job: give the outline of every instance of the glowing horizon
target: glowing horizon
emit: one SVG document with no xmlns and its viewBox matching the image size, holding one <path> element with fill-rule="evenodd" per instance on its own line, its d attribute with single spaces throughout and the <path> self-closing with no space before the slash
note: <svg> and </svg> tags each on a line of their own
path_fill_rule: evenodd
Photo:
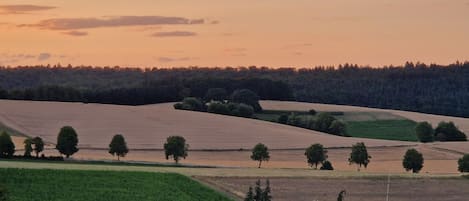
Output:
<svg viewBox="0 0 469 201">
<path fill-rule="evenodd" d="M 163 1 L 143 0 L 136 2 L 128 0 L 77 1 L 42 0 L 0 1 L 0 66 L 70 64 L 74 65 L 148 67 L 173 67 L 196 66 L 220 67 L 233 66 L 306 67 L 338 65 L 345 63 L 376 66 L 401 65 L 407 61 L 444 64 L 469 60 L 469 27 L 467 23 L 469 16 L 469 0 L 409 0 L 380 1 L 364 0 L 352 1 L 340 0 L 327 1 L 317 0 L 298 0 L 294 2 L 284 0 L 258 1 L 217 1 L 199 0 Z"/>
</svg>

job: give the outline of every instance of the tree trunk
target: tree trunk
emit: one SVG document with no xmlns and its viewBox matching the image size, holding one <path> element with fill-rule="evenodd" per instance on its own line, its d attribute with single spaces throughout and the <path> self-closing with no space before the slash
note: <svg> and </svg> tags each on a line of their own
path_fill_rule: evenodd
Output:
<svg viewBox="0 0 469 201">
<path fill-rule="evenodd" d="M 259 163 L 258 168 L 262 167 L 261 166 L 262 160 L 260 160 Z"/>
<path fill-rule="evenodd" d="M 120 157 L 121 156 L 117 155 L 118 157 L 118 161 L 120 161 Z"/>
</svg>

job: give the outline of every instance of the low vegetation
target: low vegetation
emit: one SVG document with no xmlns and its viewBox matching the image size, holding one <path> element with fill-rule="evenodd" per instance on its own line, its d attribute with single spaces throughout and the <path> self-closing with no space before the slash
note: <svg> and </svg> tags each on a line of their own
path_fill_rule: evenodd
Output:
<svg viewBox="0 0 469 201">
<path fill-rule="evenodd" d="M 159 173 L 116 171 L 54 170 L 16 169 L 0 169 L 0 178 L 9 191 L 9 196 L 12 201 L 21 200 L 63 200 L 86 201 L 91 200 L 114 201 L 128 201 L 135 200 L 144 201 L 148 200 L 171 201 L 195 201 L 199 200 L 216 201 L 227 201 L 231 199 L 185 176 L 172 173 Z"/>
<path fill-rule="evenodd" d="M 423 168 L 424 160 L 422 153 L 419 152 L 415 149 L 410 149 L 406 151 L 402 164 L 406 171 L 412 171 L 413 173 L 417 173 Z"/>
</svg>

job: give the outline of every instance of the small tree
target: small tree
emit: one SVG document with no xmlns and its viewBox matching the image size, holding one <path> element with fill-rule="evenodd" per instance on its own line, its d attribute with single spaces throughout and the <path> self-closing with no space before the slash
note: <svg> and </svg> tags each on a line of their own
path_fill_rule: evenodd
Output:
<svg viewBox="0 0 469 201">
<path fill-rule="evenodd" d="M 15 146 L 9 134 L 4 131 L 3 130 L 0 134 L 0 158 L 8 158 L 12 157 L 15 151 Z"/>
<path fill-rule="evenodd" d="M 404 168 L 408 171 L 412 170 L 413 173 L 418 173 L 423 167 L 424 159 L 422 154 L 416 150 L 414 149 L 408 149 L 406 152 L 402 163 Z"/>
<path fill-rule="evenodd" d="M 77 147 L 78 143 L 78 139 L 76 131 L 70 126 L 64 126 L 66 127 L 62 127 L 60 131 L 58 136 L 56 148 L 60 153 L 64 155 L 68 158 L 79 150 Z"/>
<path fill-rule="evenodd" d="M 266 181 L 266 186 L 262 192 L 262 196 L 261 201 L 271 201 L 272 199 L 271 193 L 270 182 L 268 178 Z"/>
<path fill-rule="evenodd" d="M 425 142 L 423 143 L 429 142 L 433 142 L 434 140 L 434 131 L 431 124 L 427 122 L 421 122 L 416 125 L 415 130 L 417 136 L 420 142 Z"/>
<path fill-rule="evenodd" d="M 34 148 L 33 149 L 36 155 L 36 159 L 37 158 L 39 157 L 39 153 L 43 151 L 44 149 L 44 142 L 41 137 L 36 137 L 32 139 L 32 143 L 34 146 Z"/>
<path fill-rule="evenodd" d="M 253 188 L 250 186 L 245 198 L 244 201 L 255 201 L 254 198 Z"/>
<path fill-rule="evenodd" d="M 340 191 L 340 193 L 338 195 L 337 201 L 344 201 L 345 196 L 346 194 L 346 192 L 347 191 L 344 190 Z"/>
<path fill-rule="evenodd" d="M 317 111 L 313 109 L 310 109 L 308 112 L 309 114 L 314 116 L 315 115 L 317 114 Z"/>
<path fill-rule="evenodd" d="M 354 163 L 358 165 L 358 170 L 359 172 L 362 165 L 366 168 L 370 161 L 371 157 L 368 153 L 365 145 L 363 142 L 359 142 L 352 146 L 352 151 L 348 160 L 350 164 Z"/>
<path fill-rule="evenodd" d="M 330 161 L 326 160 L 327 161 L 324 161 L 320 169 L 321 170 L 334 170 L 334 169 Z"/>
<path fill-rule="evenodd" d="M 129 151 L 125 140 L 123 136 L 124 135 L 118 134 L 113 137 L 111 142 L 109 145 L 109 153 L 113 155 L 117 155 L 118 159 L 118 161 L 120 161 L 120 157 L 125 157 L 126 155 Z"/>
<path fill-rule="evenodd" d="M 332 134 L 342 136 L 347 136 L 346 128 L 346 124 L 343 122 L 339 120 L 334 120 L 331 124 L 329 128 L 329 133 Z"/>
<path fill-rule="evenodd" d="M 31 154 L 33 150 L 32 145 L 32 139 L 28 138 L 23 141 L 24 145 L 24 157 L 31 157 Z"/>
<path fill-rule="evenodd" d="M 270 157 L 269 153 L 268 148 L 267 146 L 261 143 L 258 143 L 252 150 L 252 151 L 251 159 L 259 162 L 258 168 L 262 167 L 261 166 L 262 161 L 269 161 Z"/>
<path fill-rule="evenodd" d="M 469 154 L 465 154 L 463 157 L 458 160 L 458 170 L 463 173 L 464 172 L 469 172 Z"/>
<path fill-rule="evenodd" d="M 186 140 L 181 136 L 171 136 L 169 137 L 168 137 L 166 142 L 164 145 L 166 159 L 168 160 L 170 156 L 172 156 L 175 162 L 178 163 L 181 157 L 185 159 L 188 155 L 188 150 L 189 146 L 190 145 L 186 144 Z"/>
<path fill-rule="evenodd" d="M 314 144 L 312 145 L 306 149 L 304 155 L 305 155 L 307 159 L 307 163 L 312 167 L 314 166 L 315 169 L 317 169 L 318 164 L 322 164 L 327 158 L 327 150 L 324 149 L 323 145 L 319 144 Z"/>
</svg>

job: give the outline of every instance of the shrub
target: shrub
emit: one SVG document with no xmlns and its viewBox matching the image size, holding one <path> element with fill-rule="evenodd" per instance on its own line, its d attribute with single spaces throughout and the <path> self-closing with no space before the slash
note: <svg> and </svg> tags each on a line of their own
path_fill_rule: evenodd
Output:
<svg viewBox="0 0 469 201">
<path fill-rule="evenodd" d="M 404 156 L 403 162 L 402 163 L 404 168 L 408 171 L 412 170 L 413 173 L 417 173 L 422 169 L 424 161 L 423 155 L 421 153 L 414 149 L 410 149 L 408 150 L 407 150 Z"/>
<path fill-rule="evenodd" d="M 313 109 L 311 109 L 307 112 L 311 115 L 316 115 L 317 113 L 317 111 Z"/>
<path fill-rule="evenodd" d="M 320 170 L 334 170 L 334 169 L 330 161 L 326 160 L 322 163 L 322 167 L 321 165 Z"/>
<path fill-rule="evenodd" d="M 277 121 L 277 122 L 282 124 L 286 124 L 288 120 L 288 115 L 284 114 L 283 114 L 281 115 L 280 115 Z"/>
<path fill-rule="evenodd" d="M 192 97 L 187 97 L 186 99 L 185 97 L 182 103 L 182 108 L 186 110 L 199 111 L 205 111 L 205 106 L 203 102 L 196 98 Z"/>
<path fill-rule="evenodd" d="M 258 169 L 259 167 L 260 169 L 262 162 L 263 161 L 269 161 L 270 157 L 269 153 L 268 148 L 267 146 L 261 143 L 256 144 L 252 150 L 251 160 L 259 161 Z"/>
<path fill-rule="evenodd" d="M 328 130 L 328 133 L 341 136 L 347 136 L 346 129 L 346 124 L 343 122 L 338 120 L 334 120 L 331 124 Z"/>
<path fill-rule="evenodd" d="M 427 122 L 421 122 L 416 125 L 415 130 L 417 136 L 420 142 L 425 142 L 423 143 L 429 142 L 433 142 L 434 140 L 434 131 L 431 124 Z"/>
<path fill-rule="evenodd" d="M 208 107 L 207 111 L 211 113 L 227 115 L 230 115 L 231 113 L 232 112 L 228 109 L 227 105 L 220 102 L 211 102 L 208 106 Z"/>
<path fill-rule="evenodd" d="M 262 111 L 262 107 L 260 106 L 259 101 L 260 97 L 255 93 L 252 91 L 248 89 L 241 89 L 233 92 L 231 96 L 231 101 L 235 103 L 243 103 L 252 106 L 255 112 L 259 112 Z"/>
<path fill-rule="evenodd" d="M 461 172 L 469 172 L 469 154 L 465 154 L 463 157 L 458 160 L 458 170 Z"/>
<path fill-rule="evenodd" d="M 254 112 L 254 110 L 252 106 L 242 103 L 240 105 L 239 103 L 238 110 L 238 116 L 245 117 L 249 118 L 253 116 Z"/>
<path fill-rule="evenodd" d="M 177 103 L 173 105 L 174 109 L 178 109 L 179 110 L 183 109 L 183 104 L 181 103 Z"/>
<path fill-rule="evenodd" d="M 288 117 L 287 124 L 290 125 L 295 126 L 302 127 L 302 123 L 301 118 L 296 115 L 296 113 L 291 113 Z"/>
<path fill-rule="evenodd" d="M 314 130 L 318 130 L 319 131 L 328 133 L 333 121 L 337 120 L 334 117 L 328 113 L 319 113 L 315 123 Z"/>
<path fill-rule="evenodd" d="M 15 146 L 9 134 L 4 131 L 3 130 L 0 134 L 0 158 L 8 158 L 12 157 L 15 151 Z"/>
</svg>

